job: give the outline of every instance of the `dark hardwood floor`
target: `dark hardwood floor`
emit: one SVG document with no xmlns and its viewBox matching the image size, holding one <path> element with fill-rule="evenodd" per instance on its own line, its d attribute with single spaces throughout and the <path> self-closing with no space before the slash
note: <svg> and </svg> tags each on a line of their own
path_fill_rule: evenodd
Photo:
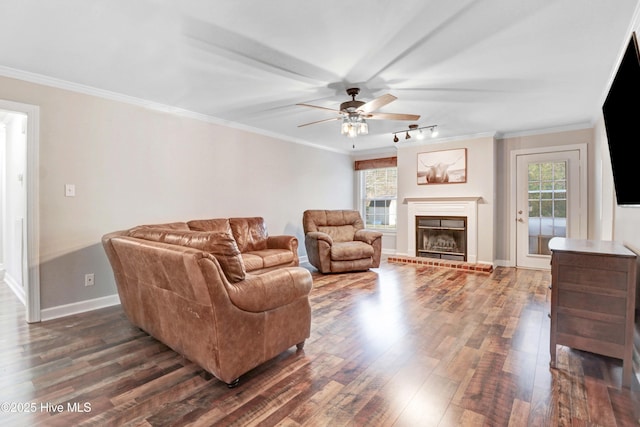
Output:
<svg viewBox="0 0 640 427">
<path fill-rule="evenodd" d="M 314 273 L 312 334 L 303 351 L 292 349 L 241 377 L 241 384 L 233 390 L 130 324 L 118 306 L 37 324 L 26 324 L 23 307 L 3 284 L 0 290 L 0 426 L 214 426 L 500 426 L 640 426 L 640 386 L 635 375 L 631 389 L 621 388 L 621 361 L 563 347 L 558 349 L 558 370 L 549 369 L 549 272 L 500 268 L 489 274 L 443 268 L 385 263 L 380 268 L 367 272 L 324 276 Z"/>
</svg>

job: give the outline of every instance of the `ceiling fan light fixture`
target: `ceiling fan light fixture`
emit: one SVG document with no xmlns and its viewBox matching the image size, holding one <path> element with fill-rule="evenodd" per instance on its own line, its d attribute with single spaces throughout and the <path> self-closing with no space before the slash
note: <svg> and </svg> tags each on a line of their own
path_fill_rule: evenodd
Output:
<svg viewBox="0 0 640 427">
<path fill-rule="evenodd" d="M 434 138 L 438 136 L 438 133 L 437 126 L 433 125 L 435 126 L 431 127 L 431 137 Z"/>
<path fill-rule="evenodd" d="M 341 134 L 346 136 L 350 138 L 354 138 L 360 135 L 364 135 L 368 134 L 368 125 L 365 119 L 354 113 L 352 115 L 351 113 L 344 117 L 342 122 L 341 129 Z"/>
<path fill-rule="evenodd" d="M 408 139 L 412 138 L 411 137 L 410 133 L 408 132 L 410 131 L 406 131 L 405 140 Z"/>
<path fill-rule="evenodd" d="M 363 135 L 369 134 L 368 133 L 368 124 L 364 118 L 359 118 L 358 127 L 358 134 Z"/>
<path fill-rule="evenodd" d="M 394 134 L 393 142 L 396 143 L 399 141 L 399 137 L 398 139 L 397 134 Z"/>
<path fill-rule="evenodd" d="M 347 117 L 344 117 L 342 122 L 341 129 L 341 134 L 343 135 L 347 135 L 351 126 L 351 125 Z"/>
<path fill-rule="evenodd" d="M 345 91 L 352 99 L 340 104 L 340 109 L 335 109 L 303 103 L 295 104 L 302 106 L 331 111 L 339 114 L 339 116 L 333 118 L 297 125 L 300 127 L 337 120 L 342 120 L 341 127 L 341 134 L 353 139 L 359 135 L 366 135 L 369 133 L 368 124 L 366 119 L 370 118 L 374 119 L 397 120 L 418 120 L 421 116 L 413 114 L 385 113 L 377 112 L 377 110 L 397 99 L 396 97 L 390 94 L 385 94 L 367 102 L 356 100 L 356 96 L 360 93 L 360 88 L 349 88 Z M 407 131 L 407 139 L 411 137 Z M 394 133 L 394 143 L 397 137 Z"/>
</svg>

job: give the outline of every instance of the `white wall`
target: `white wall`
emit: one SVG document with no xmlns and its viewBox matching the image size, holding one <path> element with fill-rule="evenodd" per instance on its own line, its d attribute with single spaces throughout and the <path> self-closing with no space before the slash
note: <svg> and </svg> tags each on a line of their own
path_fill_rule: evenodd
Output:
<svg viewBox="0 0 640 427">
<path fill-rule="evenodd" d="M 18 80 L 0 77 L 0 99 L 40 106 L 40 267 L 41 307 L 45 309 L 116 294 L 113 276 L 99 239 L 105 233 L 145 223 L 234 216 L 264 216 L 270 234 L 291 234 L 299 237 L 301 257 L 305 255 L 301 213 L 306 209 L 335 209 L 354 208 L 353 164 L 348 154 L 326 151 L 182 116 L 173 115 L 122 102 Z M 64 197 L 64 184 L 76 184 L 76 197 Z M 95 273 L 96 286 L 84 287 L 85 273 Z"/>
<path fill-rule="evenodd" d="M 478 263 L 493 263 L 495 256 L 495 217 L 496 144 L 493 137 L 480 137 L 469 139 L 440 142 L 433 142 L 417 145 L 402 145 L 398 147 L 398 206 L 397 253 L 414 256 L 408 253 L 408 218 L 407 205 L 403 202 L 405 198 L 430 197 L 481 197 L 478 206 Z M 451 149 L 467 148 L 467 183 L 417 185 L 417 153 Z"/>
<path fill-rule="evenodd" d="M 593 220 L 593 238 L 600 240 L 613 240 L 613 231 L 614 211 L 616 203 L 611 163 L 603 117 L 600 117 L 594 128 L 594 184 L 593 193 L 594 209 L 592 218 Z"/>
</svg>

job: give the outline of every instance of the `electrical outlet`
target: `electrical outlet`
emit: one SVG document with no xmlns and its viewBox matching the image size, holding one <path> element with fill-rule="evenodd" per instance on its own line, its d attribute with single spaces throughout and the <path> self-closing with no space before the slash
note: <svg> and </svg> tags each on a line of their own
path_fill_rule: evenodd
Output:
<svg viewBox="0 0 640 427">
<path fill-rule="evenodd" d="M 93 273 L 88 273 L 90 274 L 85 274 L 85 286 L 91 286 L 95 285 L 95 277 Z"/>
<path fill-rule="evenodd" d="M 75 185 L 73 184 L 65 184 L 65 196 L 68 197 L 75 197 Z"/>
</svg>

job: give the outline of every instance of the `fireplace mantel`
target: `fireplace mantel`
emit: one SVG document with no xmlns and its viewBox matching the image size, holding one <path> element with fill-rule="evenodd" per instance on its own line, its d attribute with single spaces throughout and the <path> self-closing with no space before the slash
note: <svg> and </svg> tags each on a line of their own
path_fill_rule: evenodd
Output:
<svg viewBox="0 0 640 427">
<path fill-rule="evenodd" d="M 416 203 L 425 202 L 457 202 L 455 201 L 464 202 L 475 202 L 476 204 L 483 198 L 479 196 L 467 197 L 458 197 L 452 196 L 454 197 L 408 197 L 403 200 L 404 204 Z"/>
<path fill-rule="evenodd" d="M 420 197 L 406 197 L 403 202 L 408 205 L 408 251 L 410 256 L 416 256 L 416 216 L 462 216 L 467 217 L 467 261 L 471 263 L 476 263 L 478 254 L 478 233 L 477 206 L 482 197 L 436 197 L 432 198 Z"/>
</svg>

